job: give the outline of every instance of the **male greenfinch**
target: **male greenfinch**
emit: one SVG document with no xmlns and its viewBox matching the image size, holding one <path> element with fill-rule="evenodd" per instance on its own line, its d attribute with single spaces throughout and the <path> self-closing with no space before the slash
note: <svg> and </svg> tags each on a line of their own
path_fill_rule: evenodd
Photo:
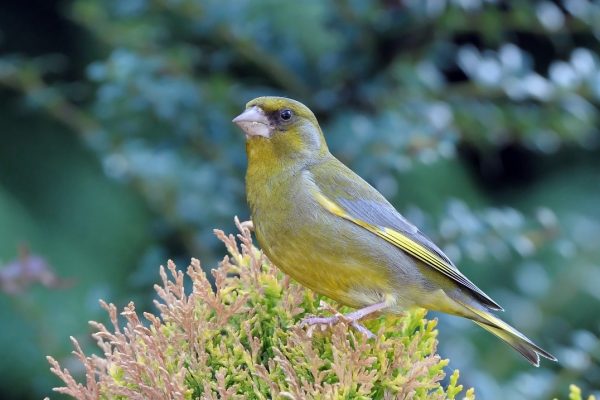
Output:
<svg viewBox="0 0 600 400">
<path fill-rule="evenodd" d="M 232 121 L 245 132 L 248 163 L 246 181 L 247 198 L 256 236 L 264 252 L 275 265 L 303 285 L 342 304 L 359 309 L 343 318 L 367 336 L 373 335 L 357 321 L 376 313 L 399 313 L 409 307 L 420 307 L 468 318 L 509 344 L 535 366 L 539 366 L 539 355 L 552 360 L 557 358 L 535 344 L 523 334 L 490 313 L 502 308 L 460 272 L 444 252 L 400 214 L 380 193 L 331 154 L 316 118 L 309 108 L 297 101 L 280 97 L 259 97 L 247 103 L 246 110 Z M 340 317 L 308 317 L 305 324 L 334 324 Z"/>
</svg>

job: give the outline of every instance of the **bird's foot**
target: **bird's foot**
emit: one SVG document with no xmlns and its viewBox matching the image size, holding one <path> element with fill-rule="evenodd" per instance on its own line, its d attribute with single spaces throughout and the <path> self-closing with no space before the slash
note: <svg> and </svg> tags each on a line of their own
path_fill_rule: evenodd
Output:
<svg viewBox="0 0 600 400">
<path fill-rule="evenodd" d="M 342 322 L 351 326 L 359 332 L 366 336 L 369 339 L 377 337 L 372 332 L 363 325 L 358 322 L 365 315 L 355 312 L 344 315 L 340 313 L 331 306 L 322 302 L 320 308 L 323 309 L 334 312 L 336 314 L 330 317 L 308 317 L 302 320 L 299 326 L 309 326 L 307 331 L 310 337 L 311 336 L 315 328 L 319 327 L 323 330 L 336 324 Z"/>
</svg>

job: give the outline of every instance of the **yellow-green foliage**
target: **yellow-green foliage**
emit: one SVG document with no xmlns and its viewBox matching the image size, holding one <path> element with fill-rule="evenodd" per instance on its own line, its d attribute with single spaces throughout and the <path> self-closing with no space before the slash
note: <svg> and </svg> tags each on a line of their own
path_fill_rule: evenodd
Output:
<svg viewBox="0 0 600 400">
<path fill-rule="evenodd" d="M 582 397 L 581 389 L 577 386 L 573 384 L 569 386 L 569 400 L 596 400 L 595 396 L 591 395 L 586 398 Z"/>
<path fill-rule="evenodd" d="M 412 311 L 401 317 L 387 316 L 366 322 L 368 328 L 377 333 L 377 338 L 369 340 L 343 323 L 326 330 L 302 328 L 299 323 L 307 315 L 334 312 L 332 306 L 314 293 L 292 282 L 272 265 L 252 244 L 249 231 L 238 223 L 241 233 L 235 237 L 216 230 L 216 235 L 225 243 L 229 254 L 212 273 L 214 277 L 214 289 L 197 260 L 193 260 L 186 273 L 193 285 L 187 294 L 184 289 L 185 275 L 169 262 L 167 271 L 161 267 L 162 285 L 155 286 L 160 300 L 156 302 L 161 316 L 143 313 L 147 323 L 141 322 L 131 302 L 121 314 L 126 320 L 126 326 L 120 329 L 116 306 L 102 303 L 109 313 L 113 325 L 111 329 L 94 322 L 95 335 L 104 357 L 86 357 L 75 340 L 76 354 L 86 367 L 86 385 L 78 383 L 49 356 L 53 370 L 67 385 L 56 390 L 80 399 L 106 398 L 185 399 L 247 398 L 254 399 L 372 399 L 455 399 L 463 389 L 458 383 L 458 371 L 454 371 L 445 389 L 441 384 L 447 362 L 437 355 L 435 321 L 427 321 L 423 310 Z M 466 392 L 466 398 L 474 399 L 473 389 Z"/>
</svg>

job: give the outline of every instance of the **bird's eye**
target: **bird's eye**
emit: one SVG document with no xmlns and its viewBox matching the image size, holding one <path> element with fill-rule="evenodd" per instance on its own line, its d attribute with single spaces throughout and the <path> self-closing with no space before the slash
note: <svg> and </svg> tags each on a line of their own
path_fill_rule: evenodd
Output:
<svg viewBox="0 0 600 400">
<path fill-rule="evenodd" d="M 280 117 L 281 119 L 286 121 L 291 119 L 292 115 L 292 111 L 288 109 L 285 109 L 280 112 Z"/>
</svg>

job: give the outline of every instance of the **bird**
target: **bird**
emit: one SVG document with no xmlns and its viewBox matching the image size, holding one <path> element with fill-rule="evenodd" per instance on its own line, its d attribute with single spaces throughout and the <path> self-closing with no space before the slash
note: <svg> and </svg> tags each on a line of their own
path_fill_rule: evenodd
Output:
<svg viewBox="0 0 600 400">
<path fill-rule="evenodd" d="M 295 100 L 283 97 L 266 96 L 256 98 L 248 102 L 244 111 L 231 121 L 244 132 L 246 140 L 247 168 L 246 173 L 246 196 L 256 237 L 264 253 L 278 268 L 304 286 L 341 304 L 356 309 L 342 317 L 345 321 L 368 337 L 374 336 L 359 320 L 382 314 L 400 314 L 411 307 L 420 307 L 469 319 L 496 336 L 519 352 L 534 366 L 539 366 L 540 356 L 556 362 L 556 357 L 540 347 L 516 329 L 493 314 L 494 311 L 503 311 L 502 307 L 469 280 L 437 245 L 397 211 L 391 203 L 373 187 L 331 154 L 315 115 L 307 106 Z M 308 317 L 302 323 L 307 325 L 332 325 L 340 320 L 339 314 L 329 317 Z"/>
</svg>

